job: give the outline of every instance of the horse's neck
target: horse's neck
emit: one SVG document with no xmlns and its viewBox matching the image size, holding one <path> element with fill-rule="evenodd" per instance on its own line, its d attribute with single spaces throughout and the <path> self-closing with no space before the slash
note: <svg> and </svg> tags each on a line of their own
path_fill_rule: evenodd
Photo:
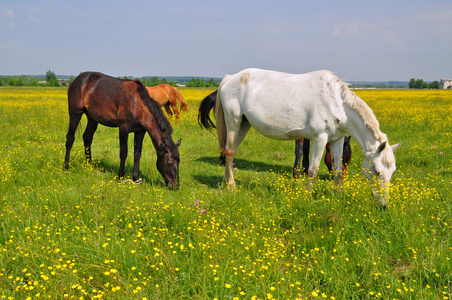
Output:
<svg viewBox="0 0 452 300">
<path fill-rule="evenodd" d="M 378 147 L 383 140 L 385 135 L 379 131 L 378 134 L 379 138 L 376 137 L 373 130 L 370 129 L 365 123 L 361 116 L 355 111 L 350 108 L 347 109 L 347 121 L 344 129 L 348 133 L 357 141 L 361 148 L 364 153 L 372 151 L 378 148 Z"/>
<path fill-rule="evenodd" d="M 168 133 L 162 131 L 159 126 L 155 117 L 149 115 L 142 124 L 145 129 L 148 133 L 156 149 L 158 152 L 160 148 L 160 144 L 164 143 L 164 135 Z"/>
</svg>

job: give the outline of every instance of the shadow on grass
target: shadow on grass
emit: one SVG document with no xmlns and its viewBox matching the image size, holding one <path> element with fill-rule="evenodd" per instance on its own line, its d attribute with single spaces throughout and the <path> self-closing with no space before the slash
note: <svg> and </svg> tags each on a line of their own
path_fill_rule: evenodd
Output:
<svg viewBox="0 0 452 300">
<path fill-rule="evenodd" d="M 93 162 L 92 166 L 100 172 L 109 173 L 113 176 L 118 180 L 119 163 L 117 164 L 111 163 L 108 161 L 101 159 L 99 161 Z M 155 168 L 155 171 L 158 175 L 157 177 L 150 174 L 143 173 L 140 169 L 140 176 L 144 182 L 153 185 L 164 187 L 166 187 L 163 181 L 161 174 Z M 126 164 L 125 169 L 125 179 L 132 179 L 133 167 Z M 154 170 L 151 170 L 152 174 Z"/>
<path fill-rule="evenodd" d="M 223 177 L 222 176 L 204 175 L 194 175 L 193 178 L 198 182 L 204 186 L 210 188 L 215 189 L 213 188 L 218 188 L 222 186 Z"/>
<path fill-rule="evenodd" d="M 290 175 L 294 172 L 292 166 L 285 165 L 279 164 L 270 164 L 258 161 L 254 161 L 243 159 L 235 159 L 237 169 L 246 171 L 265 172 L 275 172 L 281 174 L 285 174 Z M 210 176 L 196 175 L 195 179 L 199 182 L 213 188 L 217 186 L 219 182 L 222 183 L 222 178 L 223 172 L 221 172 L 221 176 Z M 201 157 L 195 160 L 197 161 L 207 163 L 214 166 L 220 166 L 220 162 L 218 157 Z M 324 181 L 331 180 L 331 174 L 319 174 L 316 180 L 322 180 Z"/>
<path fill-rule="evenodd" d="M 236 164 L 237 169 L 249 171 L 250 170 L 258 172 L 267 172 L 277 170 L 281 170 L 284 172 L 292 172 L 292 168 L 288 166 L 277 164 L 270 164 L 262 162 L 257 161 L 253 161 L 240 158 L 234 160 Z M 220 166 L 220 161 L 218 157 L 201 157 L 195 160 L 206 163 L 216 166 Z"/>
</svg>

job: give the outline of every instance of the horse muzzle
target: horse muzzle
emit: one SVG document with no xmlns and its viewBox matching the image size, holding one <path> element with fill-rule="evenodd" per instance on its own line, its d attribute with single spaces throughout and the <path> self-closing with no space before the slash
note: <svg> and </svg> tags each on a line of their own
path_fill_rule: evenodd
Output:
<svg viewBox="0 0 452 300">
<path fill-rule="evenodd" d="M 166 185 L 167 183 L 167 188 L 171 190 L 175 190 L 179 189 L 180 184 L 179 181 L 179 176 L 176 176 L 178 177 L 174 180 L 167 180 Z"/>
</svg>

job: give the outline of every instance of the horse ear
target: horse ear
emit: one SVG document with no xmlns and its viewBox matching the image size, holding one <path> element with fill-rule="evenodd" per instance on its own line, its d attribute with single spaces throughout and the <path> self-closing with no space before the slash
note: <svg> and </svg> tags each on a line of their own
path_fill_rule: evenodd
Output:
<svg viewBox="0 0 452 300">
<path fill-rule="evenodd" d="M 393 152 L 394 152 L 401 146 L 402 142 L 397 143 L 399 144 L 393 145 L 391 147 Z"/>
<path fill-rule="evenodd" d="M 381 143 L 377 150 L 377 153 L 381 153 L 385 148 L 387 143 L 386 141 L 382 143 Z"/>
<path fill-rule="evenodd" d="M 175 145 L 178 147 L 180 146 L 181 142 L 181 137 L 176 143 Z"/>
</svg>

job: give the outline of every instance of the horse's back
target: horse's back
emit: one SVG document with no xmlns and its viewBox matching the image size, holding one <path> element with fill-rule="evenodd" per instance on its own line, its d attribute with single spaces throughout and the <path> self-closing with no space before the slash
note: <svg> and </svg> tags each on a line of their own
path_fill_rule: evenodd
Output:
<svg viewBox="0 0 452 300">
<path fill-rule="evenodd" d="M 164 106 L 168 101 L 169 97 L 168 93 L 166 88 L 161 86 L 162 85 L 159 85 L 151 87 L 146 87 L 147 91 L 150 96 L 158 105 L 160 107 Z"/>
<path fill-rule="evenodd" d="M 73 80 L 69 86 L 68 91 L 68 98 L 70 102 L 72 99 L 76 99 L 82 97 L 92 91 L 96 87 L 99 82 L 105 82 L 104 86 L 105 85 L 112 86 L 118 86 L 122 84 L 122 80 L 103 74 L 99 72 L 92 72 L 88 71 L 82 73 Z"/>
<path fill-rule="evenodd" d="M 76 112 L 81 110 L 85 107 L 85 103 L 84 99 L 87 93 L 92 87 L 95 83 L 95 82 L 101 78 L 103 74 L 96 72 L 83 72 L 72 81 L 69 86 L 68 91 L 68 98 L 69 112 Z"/>
<path fill-rule="evenodd" d="M 111 127 L 116 127 L 135 114 L 144 105 L 138 92 L 139 85 L 136 81 L 119 79 L 97 72 L 84 72 L 79 75 L 71 84 L 68 90 L 69 111 L 76 113 L 85 112 L 98 123 Z"/>
<path fill-rule="evenodd" d="M 271 138 L 286 140 L 302 138 L 314 138 L 321 132 L 327 131 L 333 140 L 337 138 L 344 133 L 337 134 L 337 123 L 345 120 L 345 113 L 343 109 L 340 88 L 340 84 L 335 83 L 339 80 L 332 72 L 323 70 L 304 74 L 291 74 L 258 69 L 246 69 L 230 77 L 220 89 L 220 94 L 227 118 L 244 115 L 249 123 L 260 133 Z"/>
</svg>

